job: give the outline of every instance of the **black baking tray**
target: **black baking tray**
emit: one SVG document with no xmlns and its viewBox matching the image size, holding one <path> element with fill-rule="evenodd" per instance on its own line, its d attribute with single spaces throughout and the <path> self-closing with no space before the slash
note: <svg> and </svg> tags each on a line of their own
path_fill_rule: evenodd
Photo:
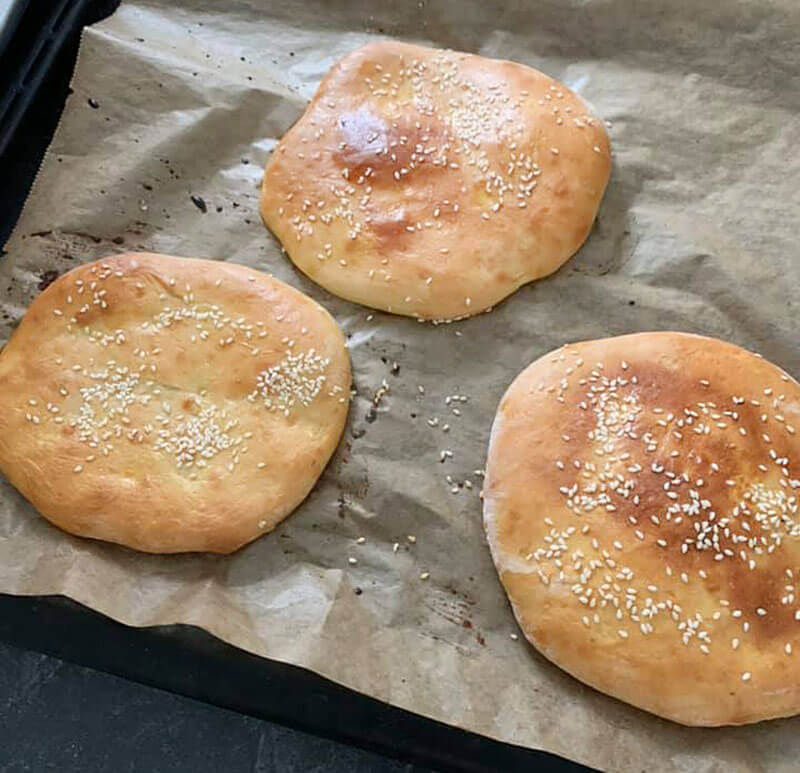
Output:
<svg viewBox="0 0 800 773">
<path fill-rule="evenodd" d="M 68 39 L 79 30 L 91 0 L 8 0 L 0 16 L 0 156 L 6 150 L 52 67 L 57 56 Z"/>
<path fill-rule="evenodd" d="M 0 56 L 14 36 L 20 20 L 28 4 L 28 0 L 5 0 L 5 4 L 0 4 Z"/>
<path fill-rule="evenodd" d="M 550 771 L 572 773 L 591 770 L 552 755 L 501 743 L 415 715 L 342 687 L 307 670 L 247 654 L 194 627 L 181 625 L 139 629 L 122 625 L 62 596 L 22 597 L 0 594 L 0 641 L 244 713 L 439 770 L 484 773 L 499 771 Z M 12 0 L 12 13 L 0 36 L 0 165 L 5 178 L 0 195 L 0 245 L 5 242 L 19 214 L 66 99 L 82 26 L 112 13 L 120 0 Z"/>
<path fill-rule="evenodd" d="M 590 769 L 545 753 L 505 744 L 419 716 L 342 687 L 307 670 L 248 654 L 223 642 L 200 629 L 183 625 L 135 629 L 118 623 L 64 597 L 19 597 L 0 594 L 0 639 L 12 645 L 33 650 L 243 713 L 442 771 L 471 773 L 522 772 L 587 773 Z"/>
</svg>

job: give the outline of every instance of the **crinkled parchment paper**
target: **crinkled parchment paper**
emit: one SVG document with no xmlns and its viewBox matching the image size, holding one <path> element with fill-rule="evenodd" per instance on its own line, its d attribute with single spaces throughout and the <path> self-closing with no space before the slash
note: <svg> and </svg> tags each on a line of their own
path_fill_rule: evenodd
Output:
<svg viewBox="0 0 800 773">
<path fill-rule="evenodd" d="M 478 493 L 490 426 L 500 395 L 528 362 L 565 342 L 653 329 L 676 329 L 718 336 L 759 351 L 797 376 L 800 370 L 794 314 L 800 275 L 795 234 L 799 214 L 800 8 L 796 2 L 586 0 L 490 3 L 477 0 L 371 3 L 354 0 L 134 0 L 87 32 L 64 118 L 0 268 L 3 341 L 51 274 L 112 252 L 139 249 L 236 261 L 273 274 L 314 296 L 335 315 L 348 336 L 358 391 L 340 449 L 311 496 L 281 527 L 233 556 L 150 556 L 65 535 L 49 525 L 5 482 L 0 483 L 0 592 L 66 595 L 130 625 L 193 623 L 248 651 L 307 667 L 344 685 L 431 717 L 506 741 L 538 747 L 611 771 L 795 771 L 800 757 L 800 720 L 775 721 L 741 729 L 691 730 L 659 720 L 583 687 L 509 635 L 516 629 L 484 542 Z M 583 250 L 553 277 L 522 289 L 488 315 L 437 327 L 367 310 L 332 297 L 296 272 L 259 221 L 256 188 L 271 148 L 298 116 L 331 62 L 356 46 L 382 35 L 512 59 L 540 68 L 580 91 L 611 124 L 615 169 L 594 231 Z M 373 395 L 385 378 L 390 390 L 373 410 Z M 447 395 L 467 395 L 468 401 L 446 404 Z M 203 198 L 205 213 L 189 197 Z"/>
</svg>

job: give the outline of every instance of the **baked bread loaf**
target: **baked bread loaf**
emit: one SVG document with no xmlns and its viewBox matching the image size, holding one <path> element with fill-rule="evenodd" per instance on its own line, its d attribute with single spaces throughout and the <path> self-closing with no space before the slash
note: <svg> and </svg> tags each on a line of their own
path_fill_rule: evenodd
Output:
<svg viewBox="0 0 800 773">
<path fill-rule="evenodd" d="M 800 480 L 800 385 L 777 367 L 735 345 L 694 335 L 666 332 L 640 334 L 568 345 L 537 360 L 519 375 L 502 399 L 492 430 L 484 492 L 485 526 L 494 561 L 521 628 L 531 643 L 547 658 L 587 684 L 641 708 L 686 725 L 736 725 L 798 713 L 800 707 L 800 519 L 797 496 Z"/>
<path fill-rule="evenodd" d="M 120 255 L 79 267 L 58 279 L 37 297 L 0 355 L 0 468 L 10 481 L 47 519 L 72 534 L 115 542 L 148 552 L 207 551 L 227 554 L 273 528 L 306 497 L 335 449 L 344 427 L 349 404 L 350 368 L 343 337 L 331 316 L 311 299 L 274 278 L 239 265 L 144 253 Z"/>
<path fill-rule="evenodd" d="M 391 41 L 365 45 L 339 61 L 326 76 L 303 116 L 278 144 L 266 166 L 261 195 L 261 215 L 299 269 L 337 296 L 382 310 L 429 320 L 455 319 L 486 310 L 526 283 L 556 271 L 587 238 L 609 177 L 610 151 L 606 130 L 579 96 L 545 74 L 520 64 Z"/>
</svg>

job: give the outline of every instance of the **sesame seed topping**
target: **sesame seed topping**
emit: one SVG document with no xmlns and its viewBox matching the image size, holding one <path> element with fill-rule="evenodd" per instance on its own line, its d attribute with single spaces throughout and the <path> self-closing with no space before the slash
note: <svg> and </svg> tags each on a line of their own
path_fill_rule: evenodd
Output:
<svg viewBox="0 0 800 773">
<path fill-rule="evenodd" d="M 122 444 L 132 444 L 172 459 L 177 469 L 184 471 L 188 480 L 198 480 L 198 473 L 211 467 L 218 454 L 223 456 L 214 469 L 234 473 L 249 449 L 247 441 L 254 437 L 254 431 L 242 431 L 240 420 L 210 399 L 206 388 L 179 397 L 158 384 L 156 359 L 162 352 L 159 336 L 172 338 L 180 333 L 194 346 L 243 347 L 255 357 L 260 353 L 249 341 L 269 334 L 263 320 L 254 321 L 227 314 L 220 306 L 197 297 L 191 286 L 172 277 L 164 280 L 174 293 L 159 292 L 160 309 L 130 330 L 106 328 L 82 317 L 95 305 L 98 314 L 109 312 L 110 284 L 124 279 L 124 273 L 105 265 L 89 267 L 93 280 L 74 279 L 72 288 L 81 308 L 71 320 L 63 319 L 67 332 L 83 336 L 82 343 L 106 352 L 104 357 L 89 357 L 87 364 L 64 364 L 63 357 L 54 360 L 68 372 L 70 380 L 45 399 L 40 410 L 37 398 L 27 398 L 27 404 L 38 410 L 25 413 L 26 420 L 35 426 L 64 425 L 76 442 L 86 445 L 90 452 L 83 455 L 83 463 L 72 466 L 75 473 L 112 455 Z M 262 401 L 270 410 L 282 410 L 285 415 L 313 401 L 327 385 L 326 394 L 339 398 L 340 386 L 328 383 L 328 360 L 311 351 L 295 353 L 292 340 L 285 338 L 283 357 L 259 374 L 248 402 Z M 277 340 L 269 349 L 281 356 Z M 265 469 L 268 464 L 256 461 L 255 469 Z M 149 343 L 131 343 L 138 337 Z M 144 283 L 136 282 L 137 289 L 145 289 Z"/>
<path fill-rule="evenodd" d="M 252 399 L 260 398 L 269 410 L 277 410 L 288 416 L 295 405 L 309 406 L 319 394 L 326 380 L 324 373 L 331 361 L 318 355 L 312 348 L 307 352 L 294 355 L 289 353 L 278 363 L 260 373 L 257 379 L 257 388 L 251 395 Z"/>
<path fill-rule="evenodd" d="M 461 178 L 466 172 L 483 195 L 478 214 L 483 222 L 499 217 L 510 207 L 523 210 L 535 195 L 539 177 L 548 172 L 539 161 L 535 138 L 528 135 L 523 117 L 531 108 L 527 93 L 512 84 L 489 83 L 474 74 L 458 53 L 443 51 L 410 61 L 402 58 L 356 77 L 369 106 L 371 99 L 382 101 L 404 94 L 404 111 L 393 119 L 379 113 L 360 121 L 340 125 L 330 146 L 339 166 L 336 177 L 325 176 L 298 183 L 306 189 L 284 193 L 277 215 L 296 241 L 323 240 L 325 229 L 339 222 L 352 241 L 375 229 L 373 186 L 392 187 L 412 185 L 419 174 L 435 175 L 432 190 L 451 191 L 446 199 L 434 194 L 423 212 L 398 224 L 411 237 L 440 229 L 468 206 L 475 206 L 471 188 Z M 596 125 L 599 121 L 578 108 L 568 92 L 557 90 L 534 98 L 553 119 L 553 144 L 547 156 L 558 157 L 557 136 Z M 304 160 L 308 145 L 323 137 L 323 129 L 310 118 L 302 119 L 293 137 L 278 144 L 277 153 L 289 152 Z M 330 253 L 316 249 L 316 258 L 346 267 L 347 263 L 335 248 Z M 452 247 L 437 247 L 438 254 L 447 255 Z M 363 271 L 375 279 L 374 269 L 364 267 Z M 450 175 L 459 177 L 451 184 Z M 328 103 L 320 101 L 318 110 Z"/>
<path fill-rule="evenodd" d="M 554 485 L 566 506 L 579 520 L 560 524 L 552 514 L 542 518 L 543 535 L 530 547 L 526 560 L 533 562 L 535 575 L 544 586 L 557 581 L 571 589 L 578 607 L 576 622 L 588 627 L 601 623 L 615 626 L 619 639 L 650 635 L 672 625 L 684 646 L 697 648 L 702 655 L 713 655 L 713 631 L 721 625 L 741 627 L 740 637 L 728 639 L 733 650 L 780 612 L 770 604 L 742 609 L 721 598 L 716 608 L 681 608 L 679 590 L 701 583 L 727 585 L 726 566 L 740 564 L 746 572 L 755 570 L 789 538 L 800 537 L 799 479 L 791 477 L 789 455 L 774 433 L 759 432 L 750 442 L 760 444 L 763 455 L 746 474 L 726 457 L 708 458 L 712 448 L 735 447 L 745 427 L 766 417 L 780 426 L 785 415 L 752 405 L 749 396 L 725 397 L 711 379 L 698 379 L 704 396 L 680 407 L 645 403 L 635 363 L 579 365 L 568 349 L 551 355 L 552 363 L 566 363 L 551 383 L 540 382 L 537 390 L 561 404 L 570 399 L 584 414 L 561 438 L 566 443 L 572 439 L 578 452 L 568 458 L 563 445 L 555 459 Z M 683 571 L 665 564 L 658 583 L 626 566 L 621 558 L 628 551 L 661 551 L 672 560 L 671 550 L 693 562 Z M 797 605 L 793 574 L 786 574 L 790 581 L 774 605 Z M 587 516 L 602 527 L 579 541 Z M 628 523 L 636 542 L 630 546 L 618 528 Z M 718 446 L 692 443 L 697 436 L 702 444 L 709 435 Z M 604 537 L 603 519 L 614 519 Z M 680 395 L 667 395 L 664 399 L 679 400 Z M 646 464 L 639 463 L 640 455 L 649 458 Z M 791 611 L 800 622 L 800 609 Z"/>
</svg>

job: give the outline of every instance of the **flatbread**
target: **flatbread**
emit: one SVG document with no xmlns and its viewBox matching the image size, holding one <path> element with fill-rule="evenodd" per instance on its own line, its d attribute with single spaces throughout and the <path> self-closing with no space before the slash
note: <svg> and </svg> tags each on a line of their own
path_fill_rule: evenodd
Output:
<svg viewBox="0 0 800 773">
<path fill-rule="evenodd" d="M 515 380 L 500 403 L 491 438 L 485 487 L 484 521 L 495 564 L 524 634 L 543 655 L 588 685 L 649 711 L 687 725 L 736 725 L 797 713 L 800 706 L 800 519 L 796 492 L 800 486 L 800 385 L 776 366 L 730 343 L 692 335 L 668 332 L 641 334 L 568 345 L 534 362 Z"/>
<path fill-rule="evenodd" d="M 428 320 L 454 319 L 485 311 L 527 282 L 552 273 L 580 248 L 590 230 L 610 174 L 610 149 L 605 127 L 579 96 L 548 76 L 522 64 L 385 40 L 358 49 L 338 62 L 327 75 L 303 116 L 279 143 L 266 166 L 261 197 L 261 215 L 299 269 L 336 295 L 378 309 Z"/>
<path fill-rule="evenodd" d="M 58 279 L 36 298 L 0 356 L 0 468 L 12 483 L 48 520 L 72 534 L 115 542 L 147 552 L 167 553 L 189 551 L 230 552 L 272 529 L 306 497 L 336 447 L 345 424 L 349 400 L 350 368 L 343 338 L 333 318 L 313 300 L 268 275 L 228 263 L 141 253 L 121 255 L 81 266 Z"/>
</svg>

